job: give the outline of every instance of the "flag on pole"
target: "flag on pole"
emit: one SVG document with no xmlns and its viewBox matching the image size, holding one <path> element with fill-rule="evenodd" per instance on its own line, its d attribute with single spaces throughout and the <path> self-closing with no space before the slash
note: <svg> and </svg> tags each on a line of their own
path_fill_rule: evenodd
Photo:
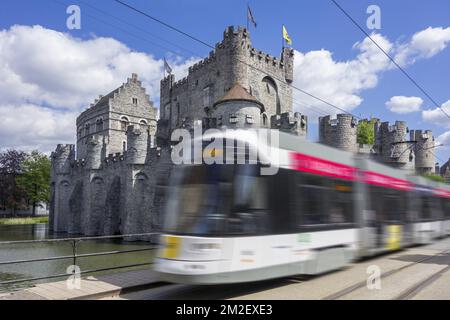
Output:
<svg viewBox="0 0 450 320">
<path fill-rule="evenodd" d="M 253 16 L 251 9 L 249 5 L 246 6 L 248 7 L 247 14 L 247 23 L 249 20 L 253 24 L 256 29 L 257 25 L 257 24 Z M 248 26 L 248 23 L 247 24 Z"/>
<path fill-rule="evenodd" d="M 284 25 L 282 27 L 283 37 L 287 44 L 292 45 L 292 41 Z"/>
<path fill-rule="evenodd" d="M 171 74 L 172 73 L 172 69 L 167 62 L 165 58 L 164 59 L 164 70 L 169 74 Z"/>
</svg>

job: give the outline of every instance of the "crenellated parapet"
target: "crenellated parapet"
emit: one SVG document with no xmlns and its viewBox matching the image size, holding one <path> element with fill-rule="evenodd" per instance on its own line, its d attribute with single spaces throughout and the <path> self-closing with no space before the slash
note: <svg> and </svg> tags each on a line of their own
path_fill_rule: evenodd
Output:
<svg viewBox="0 0 450 320">
<path fill-rule="evenodd" d="M 273 115 L 271 118 L 271 129 L 277 129 L 281 131 L 297 135 L 306 137 L 308 128 L 308 119 L 306 115 L 303 115 L 297 112 L 293 113 L 287 112 L 289 113 L 284 113 L 280 115 Z"/>
<path fill-rule="evenodd" d="M 146 160 L 148 144 L 149 135 L 147 130 L 143 130 L 142 128 L 133 126 L 129 126 L 127 129 L 127 154 L 126 159 L 128 164 L 144 164 Z"/>
<path fill-rule="evenodd" d="M 428 130 L 423 131 L 421 130 L 410 130 L 410 140 L 415 142 L 414 153 L 415 151 L 415 168 L 418 173 L 425 173 L 432 174 L 435 170 L 435 166 L 436 160 L 434 152 L 435 146 L 435 140 L 432 131 Z"/>
<path fill-rule="evenodd" d="M 409 132 L 406 121 L 396 121 L 394 125 L 392 125 L 388 122 L 376 122 L 374 126 L 375 142 L 374 148 L 377 154 L 377 156 L 382 162 L 401 169 L 414 170 L 415 165 L 414 161 L 415 157 L 414 152 L 414 142 L 407 139 L 407 135 Z"/>
<path fill-rule="evenodd" d="M 338 114 L 336 119 L 331 119 L 331 116 L 319 117 L 319 142 L 326 145 L 347 151 L 352 152 L 356 152 L 358 147 L 357 144 L 357 130 L 358 122 L 356 118 L 349 114 Z"/>
<path fill-rule="evenodd" d="M 56 150 L 53 152 L 51 154 L 52 169 L 53 173 L 57 175 L 64 174 L 70 174 L 71 163 L 75 160 L 75 145 L 71 144 L 58 144 Z"/>
</svg>

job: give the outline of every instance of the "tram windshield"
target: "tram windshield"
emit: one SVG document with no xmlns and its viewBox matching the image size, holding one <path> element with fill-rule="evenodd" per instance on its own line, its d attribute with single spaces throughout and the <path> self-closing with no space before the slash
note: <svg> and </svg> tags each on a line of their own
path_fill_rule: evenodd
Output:
<svg viewBox="0 0 450 320">
<path fill-rule="evenodd" d="M 259 165 L 245 164 L 247 165 L 205 165 L 181 167 L 174 171 L 176 187 L 172 191 L 168 199 L 165 230 L 169 232 L 204 235 L 258 233 L 263 231 L 267 212 L 266 183 L 264 177 L 260 175 Z"/>
</svg>

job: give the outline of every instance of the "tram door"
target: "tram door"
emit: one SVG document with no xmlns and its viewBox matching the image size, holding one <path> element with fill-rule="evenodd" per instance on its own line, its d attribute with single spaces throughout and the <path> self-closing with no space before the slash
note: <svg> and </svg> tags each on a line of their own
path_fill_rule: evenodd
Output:
<svg viewBox="0 0 450 320">
<path fill-rule="evenodd" d="M 369 186 L 370 202 L 370 210 L 372 213 L 372 217 L 370 225 L 371 235 L 369 238 L 370 243 L 369 246 L 375 251 L 397 250 L 401 248 L 404 242 L 404 235 L 408 227 L 407 220 L 406 193 L 398 190 L 373 186 Z"/>
</svg>

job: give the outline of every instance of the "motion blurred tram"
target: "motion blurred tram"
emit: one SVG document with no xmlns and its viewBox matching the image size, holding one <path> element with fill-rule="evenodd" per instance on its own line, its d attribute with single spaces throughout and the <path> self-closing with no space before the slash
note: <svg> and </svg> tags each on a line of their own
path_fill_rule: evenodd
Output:
<svg viewBox="0 0 450 320">
<path fill-rule="evenodd" d="M 389 251 L 399 250 L 412 245 L 429 243 L 450 233 L 450 186 L 417 177 L 353 154 L 307 141 L 303 138 L 279 132 L 278 144 L 256 140 L 246 130 L 233 132 L 236 145 L 248 145 L 248 152 L 259 152 L 267 159 L 263 161 L 249 161 L 244 164 L 200 164 L 175 166 L 171 178 L 172 186 L 168 195 L 164 227 L 155 267 L 164 280 L 177 283 L 210 284 L 248 282 L 297 275 L 314 275 L 341 268 L 352 261 Z M 231 137 L 228 131 L 219 131 L 208 138 L 223 139 Z M 261 171 L 269 165 L 277 170 L 276 174 L 262 175 Z"/>
</svg>

